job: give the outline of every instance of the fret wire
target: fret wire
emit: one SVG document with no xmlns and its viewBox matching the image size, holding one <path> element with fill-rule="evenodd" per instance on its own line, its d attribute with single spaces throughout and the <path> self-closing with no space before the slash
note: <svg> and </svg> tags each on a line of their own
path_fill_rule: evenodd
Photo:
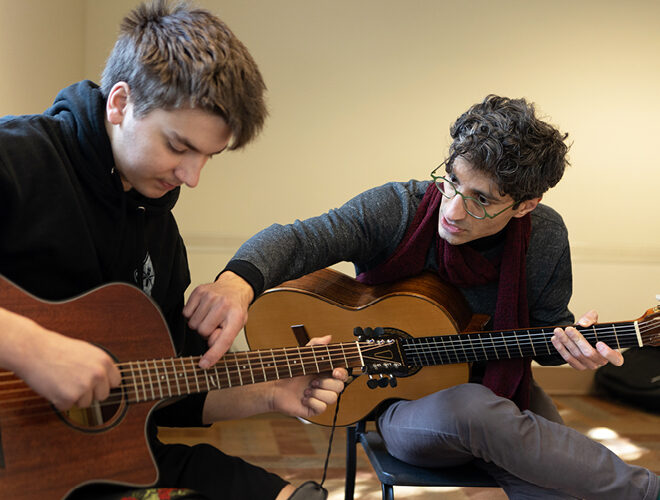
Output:
<svg viewBox="0 0 660 500">
<path fill-rule="evenodd" d="M 504 332 L 501 333 L 505 349 L 507 354 L 507 358 L 511 358 L 511 357 L 506 340 L 504 336 Z"/>
<path fill-rule="evenodd" d="M 473 341 L 473 337 L 470 335 L 468 335 L 468 339 L 470 343 L 470 346 L 472 351 L 473 357 L 473 361 L 474 361 L 478 360 L 478 356 L 477 356 Z"/>
<path fill-rule="evenodd" d="M 237 368 L 239 377 L 239 381 L 241 386 L 244 385 L 243 382 L 241 370 L 238 359 L 238 356 L 235 356 L 235 361 Z"/>
<path fill-rule="evenodd" d="M 196 365 L 195 365 L 193 357 L 192 356 L 188 359 L 190 359 L 190 363 L 192 368 L 195 379 L 198 394 L 200 391 L 201 393 L 201 389 L 199 383 L 199 376 L 198 378 L 199 373 L 196 369 Z"/>
<path fill-rule="evenodd" d="M 157 389 L 160 394 L 160 398 L 166 397 L 162 388 L 161 375 L 159 372 L 156 359 L 151 360 L 146 360 L 143 362 L 148 375 L 149 383 L 151 387 L 152 393 L 152 398 L 156 399 L 155 385 L 152 379 L 152 374 L 153 374 L 158 385 L 158 389 Z M 153 368 L 150 367 L 150 361 L 153 366 Z"/>
<path fill-rule="evenodd" d="M 450 341 L 450 346 L 452 350 L 457 363 L 461 361 L 460 360 L 458 356 L 458 354 L 454 346 L 453 342 L 451 338 L 447 339 Z M 452 337 L 448 335 L 447 337 Z"/>
<path fill-rule="evenodd" d="M 139 375 L 140 375 L 141 385 L 143 389 L 144 395 L 144 401 L 148 400 L 146 387 L 143 374 L 142 375 L 142 370 L 140 366 L 140 362 L 136 362 L 137 366 Z"/>
<path fill-rule="evenodd" d="M 228 363 L 226 359 L 223 359 L 222 361 L 224 365 L 226 373 L 227 373 L 227 378 L 228 386 L 231 387 L 232 387 L 232 383 L 231 376 L 229 370 Z"/>
<path fill-rule="evenodd" d="M 547 352 L 548 356 L 553 354 L 553 350 L 551 350 L 550 345 L 552 344 L 551 341 L 551 337 L 553 333 L 551 330 L 550 334 L 544 336 L 543 338 L 545 342 Z M 542 333 L 545 334 L 545 330 L 542 330 Z M 554 345 L 553 348 L 554 350 Z"/>
<path fill-rule="evenodd" d="M 300 349 L 300 347 L 298 347 L 298 357 L 300 358 L 301 366 L 304 375 L 306 375 L 305 365 L 304 363 Z"/>
<path fill-rule="evenodd" d="M 446 338 L 445 340 L 444 337 L 440 339 L 442 344 L 444 354 L 445 354 L 447 360 L 447 364 L 451 364 L 452 363 L 451 359 L 450 350 L 448 349 L 446 343 L 447 345 Z M 443 365 L 445 363 L 442 359 L 442 356 L 440 356 L 441 361 L 443 361 Z"/>
<path fill-rule="evenodd" d="M 424 366 L 432 366 L 433 364 L 434 359 L 433 358 L 433 354 L 429 348 L 428 350 L 429 343 L 429 339 L 425 339 L 420 341 L 421 344 L 422 342 L 426 346 L 423 353 L 424 355 Z M 446 341 L 442 344 L 446 344 L 447 339 L 443 339 Z"/>
<path fill-rule="evenodd" d="M 213 367 L 215 375 L 216 385 L 216 386 L 218 389 L 222 388 L 220 381 L 221 380 L 217 369 L 217 362 Z"/>
<path fill-rule="evenodd" d="M 457 356 L 457 354 L 453 344 L 453 341 L 450 334 L 446 336 L 443 336 L 443 346 L 446 350 L 446 355 L 448 364 L 452 364 L 456 363 L 460 361 Z"/>
<path fill-rule="evenodd" d="M 499 355 L 496 348 L 495 347 L 492 335 L 492 333 L 489 333 L 489 337 L 491 345 L 497 360 L 500 360 Z"/>
<path fill-rule="evenodd" d="M 521 346 L 517 335 L 515 330 L 513 333 L 516 344 L 521 357 L 524 357 L 523 354 Z"/>
<path fill-rule="evenodd" d="M 315 366 L 316 364 L 316 373 L 319 373 L 320 371 L 319 367 L 318 362 L 315 351 L 314 346 L 311 347 L 311 351 L 314 361 Z"/>
<path fill-rule="evenodd" d="M 328 357 L 328 362 L 330 366 L 330 371 L 333 371 L 334 369 L 333 361 L 332 356 L 330 352 L 329 346 L 326 343 L 325 347 Z"/>
<path fill-rule="evenodd" d="M 202 370 L 202 372 L 204 376 L 206 384 L 206 389 L 207 391 L 211 389 L 211 388 L 208 375 L 207 370 Z"/>
<path fill-rule="evenodd" d="M 289 350 L 287 349 L 284 350 L 286 357 L 286 361 L 290 377 L 293 377 L 292 369 L 291 368 L 291 364 L 289 356 Z"/>
<path fill-rule="evenodd" d="M 181 387 L 179 382 L 179 378 L 177 372 L 176 367 L 174 363 L 174 359 L 172 359 L 171 363 L 173 370 L 174 381 L 175 381 L 177 389 L 177 395 L 181 395 L 182 393 Z M 168 389 L 170 386 L 169 377 L 167 377 L 168 383 Z M 170 395 L 171 393 L 171 388 L 170 390 Z M 186 383 L 187 385 L 187 380 Z"/>
<path fill-rule="evenodd" d="M 257 351 L 263 374 L 264 380 L 265 381 L 269 380 L 268 379 L 265 369 L 265 364 L 263 361 L 262 354 L 261 356 L 261 351 Z"/>
<path fill-rule="evenodd" d="M 421 349 L 417 351 L 417 356 L 419 360 L 419 364 L 422 366 L 429 366 L 432 364 L 432 360 L 429 360 L 429 349 L 424 344 L 428 345 L 428 339 L 421 338 L 416 340 L 416 345 Z M 443 346 L 444 348 L 444 341 Z"/>
<path fill-rule="evenodd" d="M 165 362 L 165 359 L 161 359 L 161 361 L 163 372 L 163 376 L 162 376 L 165 380 L 167 384 L 169 398 L 170 397 L 172 396 L 172 392 L 170 384 L 170 382 Z M 171 358 L 173 364 L 173 358 Z"/>
<path fill-rule="evenodd" d="M 250 360 L 249 354 L 245 356 L 245 359 L 247 363 L 247 367 L 248 367 L 252 382 L 253 383 L 255 383 L 254 374 Z"/>
<path fill-rule="evenodd" d="M 537 356 L 536 349 L 535 350 L 533 339 L 532 341 L 530 330 L 527 330 L 527 333 L 530 340 L 530 344 L 532 347 L 532 351 L 533 349 L 534 356 Z"/>
<path fill-rule="evenodd" d="M 148 366 L 148 362 L 144 360 L 145 369 L 147 373 L 147 376 L 149 380 L 149 384 L 151 388 L 152 398 L 152 399 L 156 399 L 153 382 L 151 378 L 151 374 Z"/>
<path fill-rule="evenodd" d="M 272 362 L 276 377 L 279 381 L 280 378 L 278 364 L 275 358 L 275 354 L 272 348 L 270 350 L 272 361 Z"/>
<path fill-rule="evenodd" d="M 481 335 L 478 336 L 480 342 L 484 359 L 487 360 L 489 359 L 487 351 L 485 345 L 483 341 L 483 336 Z"/>
<path fill-rule="evenodd" d="M 136 398 L 136 402 L 140 401 L 139 397 L 139 393 L 138 389 L 137 382 L 134 371 L 132 362 L 130 362 L 129 365 L 131 371 L 133 382 L 135 389 Z"/>
<path fill-rule="evenodd" d="M 465 362 L 469 361 L 469 357 L 468 357 L 463 345 L 463 344 L 458 337 L 459 336 L 452 336 L 456 338 L 456 340 L 459 344 L 463 353 L 465 360 L 464 358 L 464 362 Z M 452 341 L 453 343 L 453 338 Z"/>
<path fill-rule="evenodd" d="M 348 360 L 346 356 L 346 353 L 343 342 L 342 344 L 340 344 L 343 357 L 346 365 L 346 369 L 349 369 L 349 364 Z"/>
<path fill-rule="evenodd" d="M 185 370 L 185 366 L 183 362 L 183 358 L 179 358 L 181 361 L 181 365 L 183 369 L 183 373 L 186 374 L 185 378 L 184 379 L 186 384 L 187 394 L 190 394 L 191 392 L 188 380 L 188 377 Z M 176 371 L 175 366 L 174 360 L 173 359 L 172 364 L 172 365 L 175 371 Z M 169 380 L 168 382 L 168 388 L 169 386 Z"/>
<path fill-rule="evenodd" d="M 153 360 L 153 362 L 155 373 L 156 381 L 157 379 L 160 394 L 160 398 L 163 398 L 164 396 L 160 379 L 158 372 L 156 361 L 157 360 Z M 148 361 L 147 363 L 147 368 L 148 366 Z"/>
<path fill-rule="evenodd" d="M 617 344 L 617 348 L 619 349 L 621 348 L 616 330 L 616 327 L 613 323 L 612 325 L 613 330 L 614 334 L 614 338 L 616 339 Z"/>
</svg>

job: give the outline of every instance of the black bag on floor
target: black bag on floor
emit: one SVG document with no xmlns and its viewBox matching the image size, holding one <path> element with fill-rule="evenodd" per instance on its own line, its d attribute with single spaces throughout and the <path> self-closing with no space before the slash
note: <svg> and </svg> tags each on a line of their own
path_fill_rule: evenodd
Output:
<svg viewBox="0 0 660 500">
<path fill-rule="evenodd" d="M 595 375 L 596 387 L 608 395 L 639 407 L 655 412 L 660 412 L 660 347 L 646 346 L 642 348 L 636 346 L 623 352 L 624 364 L 619 367 L 609 364 L 597 369 Z"/>
</svg>

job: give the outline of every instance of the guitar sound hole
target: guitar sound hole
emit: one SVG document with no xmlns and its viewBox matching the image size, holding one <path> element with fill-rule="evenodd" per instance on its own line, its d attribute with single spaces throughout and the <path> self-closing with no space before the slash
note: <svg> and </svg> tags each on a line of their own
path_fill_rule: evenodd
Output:
<svg viewBox="0 0 660 500">
<path fill-rule="evenodd" d="M 118 423 L 125 413 L 127 406 L 124 399 L 122 389 L 113 389 L 107 399 L 101 402 L 94 401 L 90 407 L 82 408 L 75 406 L 66 411 L 57 411 L 59 417 L 68 425 L 78 430 L 85 432 L 101 432 L 111 428 Z"/>
</svg>

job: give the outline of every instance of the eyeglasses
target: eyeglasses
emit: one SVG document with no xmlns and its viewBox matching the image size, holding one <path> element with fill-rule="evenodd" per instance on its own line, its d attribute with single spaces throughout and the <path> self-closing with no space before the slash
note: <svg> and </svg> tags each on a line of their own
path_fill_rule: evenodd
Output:
<svg viewBox="0 0 660 500">
<path fill-rule="evenodd" d="M 431 172 L 431 176 L 434 181 L 437 188 L 444 197 L 451 199 L 458 195 L 461 197 L 466 211 L 469 215 L 479 220 L 486 218 L 492 219 L 514 206 L 515 202 L 503 209 L 493 215 L 488 214 L 483 204 L 475 198 L 462 194 L 457 188 L 455 184 L 444 176 L 436 175 L 437 170 L 445 166 L 445 161 Z"/>
</svg>

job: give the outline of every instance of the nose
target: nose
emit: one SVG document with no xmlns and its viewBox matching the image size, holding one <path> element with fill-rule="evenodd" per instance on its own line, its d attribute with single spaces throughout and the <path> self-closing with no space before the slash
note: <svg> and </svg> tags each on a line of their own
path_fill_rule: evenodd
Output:
<svg viewBox="0 0 660 500">
<path fill-rule="evenodd" d="M 442 203 L 444 207 L 443 214 L 445 218 L 452 220 L 460 220 L 464 219 L 467 215 L 467 213 L 463 199 L 458 193 L 452 199 L 443 198 Z"/>
<path fill-rule="evenodd" d="M 202 169 L 209 157 L 201 154 L 195 153 L 193 154 L 185 154 L 181 161 L 175 170 L 175 175 L 177 179 L 188 187 L 193 188 L 198 184 L 201 174 Z"/>
</svg>

